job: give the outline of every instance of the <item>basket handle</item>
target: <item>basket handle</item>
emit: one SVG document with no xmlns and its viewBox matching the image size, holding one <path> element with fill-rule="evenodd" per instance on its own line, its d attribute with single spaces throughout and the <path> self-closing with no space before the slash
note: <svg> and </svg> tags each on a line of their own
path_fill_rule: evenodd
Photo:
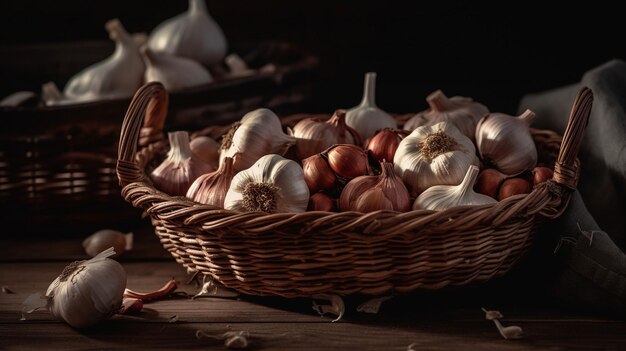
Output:
<svg viewBox="0 0 626 351">
<path fill-rule="evenodd" d="M 123 121 L 121 131 L 118 147 L 118 159 L 116 167 L 116 172 L 119 180 L 120 186 L 124 187 L 128 184 L 135 182 L 142 181 L 144 176 L 136 160 L 137 148 L 139 144 L 140 136 L 145 117 L 146 121 L 154 124 L 143 129 L 153 128 L 153 132 L 146 134 L 153 135 L 160 134 L 164 123 L 167 109 L 168 94 L 162 84 L 157 82 L 151 82 L 142 86 L 135 94 L 130 104 Z M 155 108 L 160 111 L 158 113 L 153 113 Z M 148 137 L 145 142 L 153 138 Z"/>
<path fill-rule="evenodd" d="M 557 183 L 562 185 L 572 190 L 575 190 L 579 179 L 579 171 L 578 173 L 579 163 L 577 157 L 581 142 L 588 123 L 593 101 L 593 91 L 587 87 L 583 87 L 575 98 L 561 144 L 560 149 L 554 169 L 553 180 Z"/>
</svg>

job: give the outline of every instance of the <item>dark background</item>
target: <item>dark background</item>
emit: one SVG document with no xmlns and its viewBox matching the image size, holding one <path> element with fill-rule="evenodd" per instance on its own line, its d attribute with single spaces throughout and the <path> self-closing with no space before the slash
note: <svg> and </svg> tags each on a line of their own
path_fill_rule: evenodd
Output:
<svg viewBox="0 0 626 351">
<path fill-rule="evenodd" d="M 544 3 L 506 1 L 498 4 L 470 4 L 458 1 L 436 2 L 382 1 L 207 1 L 210 12 L 223 29 L 229 41 L 234 43 L 278 39 L 294 42 L 321 58 L 321 69 L 312 110 L 331 111 L 337 108 L 354 106 L 360 99 L 363 72 L 378 71 L 378 105 L 391 112 L 413 112 L 425 107 L 424 97 L 431 91 L 440 88 L 449 95 L 470 96 L 488 105 L 492 110 L 514 113 L 520 98 L 524 93 L 540 91 L 576 82 L 584 72 L 612 58 L 626 58 L 626 48 L 623 39 L 624 29 L 619 10 L 609 5 L 594 1 L 579 7 L 572 5 L 550 8 Z M 41 43 L 108 40 L 103 24 L 107 20 L 118 16 L 130 32 L 149 31 L 162 21 L 185 10 L 188 3 L 184 0 L 161 2 L 143 0 L 123 1 L 119 0 L 97 1 L 74 0 L 56 1 L 21 0 L 0 2 L 0 45 L 5 56 L 13 49 Z M 44 76 L 36 70 L 21 72 L 9 64 L 4 64 L 0 72 L 4 77 L 0 86 L 0 96 L 21 89 L 38 91 L 41 83 L 54 78 Z M 67 60 L 84 60 L 73 53 Z M 56 81 L 61 87 L 65 81 Z"/>
</svg>

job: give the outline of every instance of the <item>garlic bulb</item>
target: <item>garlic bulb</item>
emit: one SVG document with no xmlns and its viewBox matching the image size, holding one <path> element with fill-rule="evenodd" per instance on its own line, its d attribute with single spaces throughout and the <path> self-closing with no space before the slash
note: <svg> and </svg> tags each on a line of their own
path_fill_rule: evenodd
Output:
<svg viewBox="0 0 626 351">
<path fill-rule="evenodd" d="M 341 194 L 339 201 L 339 210 L 346 211 L 372 212 L 379 210 L 391 210 L 403 212 L 408 211 L 410 207 L 410 199 L 408 190 L 400 178 L 395 174 L 392 162 L 381 162 L 382 172 L 380 176 L 361 176 L 353 179 L 347 184 Z"/>
<path fill-rule="evenodd" d="M 200 176 L 214 170 L 211 166 L 200 159 L 190 150 L 189 137 L 187 131 L 169 132 L 170 150 L 167 157 L 157 168 L 152 171 L 151 178 L 156 188 L 172 196 L 184 196 L 192 183 Z"/>
<path fill-rule="evenodd" d="M 476 125 L 481 118 L 489 113 L 487 107 L 468 98 L 455 96 L 449 99 L 441 90 L 437 90 L 429 95 L 426 99 L 429 105 L 430 109 L 419 113 L 405 124 L 405 129 L 410 130 L 408 127 L 418 126 L 425 121 L 427 125 L 430 125 L 445 121 L 452 123 L 467 137 L 473 140 L 475 136 Z"/>
<path fill-rule="evenodd" d="M 264 155 L 271 154 L 285 154 L 288 149 L 295 144 L 296 138 L 284 134 L 279 118 L 269 109 L 261 108 L 248 113 L 242 118 L 240 122 L 234 124 L 222 141 L 220 156 L 220 164 L 225 157 L 233 157 L 235 172 L 248 168 Z"/>
<path fill-rule="evenodd" d="M 108 258 L 116 253 L 112 247 L 87 261 L 77 261 L 67 266 L 60 275 L 49 286 L 46 293 L 48 300 L 48 308 L 54 316 L 66 322 L 73 327 L 82 328 L 90 326 L 101 320 L 109 317 L 117 312 L 121 307 L 124 290 L 126 286 L 126 274 L 122 266 L 116 261 Z"/>
<path fill-rule="evenodd" d="M 390 128 L 395 129 L 397 124 L 394 118 L 377 107 L 375 101 L 375 95 L 376 73 L 372 72 L 368 72 L 365 76 L 364 93 L 360 105 L 348 110 L 346 116 L 346 121 L 347 125 L 355 129 L 363 140 L 369 139 L 374 135 L 376 131 L 385 128 Z"/>
<path fill-rule="evenodd" d="M 199 136 L 192 139 L 190 143 L 190 147 L 193 153 L 205 162 L 209 164 L 214 168 L 218 168 L 219 160 L 219 149 L 220 145 L 213 139 L 209 137 L 205 136 Z"/>
<path fill-rule="evenodd" d="M 224 209 L 243 211 L 261 211 L 269 213 L 284 212 L 301 212 L 306 211 L 309 200 L 309 191 L 304 179 L 303 170 L 296 162 L 275 154 L 271 154 L 262 157 L 249 168 L 240 172 L 235 176 L 227 193 L 224 204 Z"/>
<path fill-rule="evenodd" d="M 113 247 L 115 251 L 115 255 L 110 258 L 115 258 L 127 251 L 132 249 L 133 243 L 133 233 L 123 233 L 115 230 L 107 229 L 103 229 L 94 233 L 85 239 L 82 243 L 82 245 L 89 256 L 94 257 L 108 248 Z"/>
<path fill-rule="evenodd" d="M 493 113 L 486 116 L 480 120 L 476 129 L 476 144 L 483 161 L 494 166 L 504 174 L 512 176 L 534 168 L 537 162 L 537 150 L 529 130 L 530 125 L 533 121 L 536 115 L 530 110 L 526 110 L 521 116 L 515 117 L 500 113 Z"/>
<path fill-rule="evenodd" d="M 301 160 L 313 155 L 321 152 L 335 144 L 361 144 L 360 137 L 356 131 L 347 125 L 345 120 L 346 116 L 345 111 L 337 110 L 327 122 L 316 118 L 307 118 L 302 120 L 295 125 L 291 135 L 297 138 L 296 143 L 296 155 Z"/>
<path fill-rule="evenodd" d="M 63 94 L 65 98 L 74 101 L 86 101 L 109 98 L 131 97 L 141 85 L 143 80 L 144 65 L 134 40 L 126 31 L 118 19 L 109 20 L 105 25 L 110 37 L 116 44 L 115 52 L 107 59 L 86 68 L 71 78 L 64 88 Z"/>
<path fill-rule="evenodd" d="M 465 136 L 452 124 L 448 122 L 441 122 L 431 126 L 423 126 L 416 129 L 408 136 L 400 142 L 394 158 L 395 169 L 397 174 L 401 176 L 413 196 L 417 196 L 429 187 L 436 185 L 449 185 L 458 184 L 463 178 L 470 165 L 478 165 L 478 159 L 475 154 L 475 149 L 471 140 Z"/>
<path fill-rule="evenodd" d="M 213 81 L 211 74 L 201 65 L 195 61 L 182 57 L 178 57 L 164 53 L 156 53 L 146 47 L 141 48 L 142 56 L 146 65 L 145 76 L 145 82 L 150 82 L 154 81 L 161 82 L 168 91 L 176 91 L 209 83 Z"/>
<path fill-rule="evenodd" d="M 459 185 L 439 185 L 431 187 L 418 196 L 413 205 L 413 210 L 425 209 L 432 210 L 443 210 L 457 206 L 472 205 L 481 205 L 485 204 L 496 203 L 497 201 L 491 197 L 474 192 L 473 187 L 479 172 L 478 167 L 470 165 L 462 181 Z"/>
<path fill-rule="evenodd" d="M 205 0 L 189 0 L 189 8 L 187 12 L 178 15 L 165 21 L 156 27 L 151 34 L 147 45 L 153 50 L 157 52 L 163 52 L 192 59 L 206 66 L 218 65 L 227 53 L 227 43 L 223 33 L 219 26 L 208 13 L 205 4 Z"/>
<path fill-rule="evenodd" d="M 187 192 L 186 197 L 200 203 L 207 204 L 223 208 L 224 206 L 224 199 L 230 187 L 231 182 L 235 174 L 233 167 L 233 159 L 228 156 L 216 171 L 202 175 L 195 180 Z"/>
</svg>

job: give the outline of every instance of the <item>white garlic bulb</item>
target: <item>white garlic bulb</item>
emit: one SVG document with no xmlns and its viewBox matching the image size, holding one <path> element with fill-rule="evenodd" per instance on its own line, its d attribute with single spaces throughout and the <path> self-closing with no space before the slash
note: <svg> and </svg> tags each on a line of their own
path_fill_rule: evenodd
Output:
<svg viewBox="0 0 626 351">
<path fill-rule="evenodd" d="M 144 64 L 140 56 L 137 45 L 133 39 L 126 31 L 118 19 L 114 19 L 107 22 L 105 26 L 111 39 L 115 41 L 116 45 L 115 52 L 105 60 L 88 67 L 71 78 L 64 88 L 63 95 L 65 99 L 73 101 L 88 101 L 109 98 L 131 97 L 141 85 L 143 80 Z"/>
<path fill-rule="evenodd" d="M 227 134 L 223 137 L 220 154 L 220 165 L 225 157 L 232 157 L 234 160 L 234 170 L 239 171 L 245 169 L 251 166 L 261 157 L 268 154 L 277 154 L 284 155 L 290 147 L 296 144 L 296 138 L 288 135 L 283 132 L 281 123 L 278 117 L 269 109 L 261 108 L 248 113 L 242 118 L 240 122 L 234 124 Z"/>
<path fill-rule="evenodd" d="M 493 164 L 498 170 L 507 175 L 513 176 L 534 168 L 537 162 L 537 150 L 529 129 L 536 115 L 530 110 L 526 110 L 522 115 L 515 117 L 500 113 L 492 113 L 482 118 L 479 122 L 476 129 L 476 144 L 482 159 L 488 164 Z"/>
<path fill-rule="evenodd" d="M 473 187 L 479 172 L 479 168 L 473 165 L 470 165 L 462 181 L 459 185 L 438 185 L 430 187 L 417 197 L 413 205 L 413 210 L 425 209 L 432 210 L 444 210 L 452 207 L 468 205 L 481 205 L 485 204 L 496 203 L 496 200 L 488 196 L 474 192 Z"/>
<path fill-rule="evenodd" d="M 261 211 L 269 213 L 286 212 L 301 212 L 306 211 L 309 199 L 309 191 L 304 178 L 303 170 L 296 162 L 275 154 L 271 154 L 262 157 L 249 168 L 238 173 L 232 181 L 224 202 L 224 209 L 243 211 Z"/>
<path fill-rule="evenodd" d="M 101 320 L 109 317 L 117 312 L 121 307 L 123 294 L 126 287 L 126 274 L 122 266 L 117 261 L 107 258 L 115 254 L 114 248 L 109 248 L 88 261 L 78 261 L 71 264 L 64 269 L 61 275 L 50 284 L 46 293 L 48 300 L 48 308 L 55 317 L 63 320 L 73 327 L 82 328 L 90 326 Z"/>
<path fill-rule="evenodd" d="M 177 91 L 183 89 L 210 83 L 213 79 L 210 73 L 201 65 L 195 61 L 182 57 L 178 57 L 164 53 L 157 53 L 144 46 L 141 50 L 142 56 L 146 65 L 145 76 L 145 82 L 153 82 L 151 81 L 161 82 L 168 91 Z"/>
<path fill-rule="evenodd" d="M 227 43 L 224 34 L 219 26 L 208 13 L 205 4 L 205 0 L 189 0 L 189 8 L 187 12 L 178 15 L 165 21 L 156 27 L 151 34 L 148 41 L 148 46 L 156 52 L 164 52 L 172 55 L 185 57 L 196 61 L 208 67 L 214 65 L 219 64 L 226 54 L 227 50 Z"/>
<path fill-rule="evenodd" d="M 384 111 L 377 107 L 375 100 L 376 72 L 368 72 L 365 76 L 364 91 L 361 104 L 347 111 L 346 118 L 347 125 L 356 130 L 363 141 L 372 137 L 379 129 L 389 128 L 393 129 L 397 128 L 397 124 L 394 118 Z"/>
<path fill-rule="evenodd" d="M 427 124 L 430 125 L 445 121 L 452 123 L 466 136 L 471 139 L 474 139 L 476 126 L 480 118 L 488 114 L 489 110 L 483 105 L 474 101 L 470 98 L 456 96 L 449 99 L 441 90 L 437 90 L 429 95 L 426 99 L 430 108 L 417 114 L 405 123 L 405 130 L 413 130 L 418 126 Z"/>
<path fill-rule="evenodd" d="M 413 196 L 417 196 L 429 187 L 436 185 L 449 185 L 458 184 L 463 178 L 470 165 L 478 165 L 478 161 L 472 141 L 461 133 L 453 124 L 446 122 L 441 122 L 435 125 L 418 127 L 408 136 L 400 142 L 394 157 L 395 171 L 402 179 Z"/>
</svg>

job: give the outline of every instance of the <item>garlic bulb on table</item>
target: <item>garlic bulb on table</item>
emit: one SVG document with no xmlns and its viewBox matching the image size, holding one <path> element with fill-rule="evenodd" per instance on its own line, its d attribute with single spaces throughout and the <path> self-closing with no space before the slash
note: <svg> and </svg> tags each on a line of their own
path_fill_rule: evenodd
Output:
<svg viewBox="0 0 626 351">
<path fill-rule="evenodd" d="M 325 150 L 335 144 L 354 144 L 359 145 L 361 142 L 359 134 L 353 129 L 345 124 L 346 115 L 345 111 L 337 110 L 329 120 L 323 121 L 317 118 L 307 118 L 300 121 L 294 126 L 291 135 L 297 138 L 296 143 L 296 151 L 297 157 L 301 160 Z"/>
<path fill-rule="evenodd" d="M 269 109 L 261 108 L 248 113 L 242 118 L 240 122 L 234 124 L 228 132 L 223 138 L 221 147 L 220 158 L 220 165 L 225 157 L 230 157 L 234 158 L 234 170 L 240 171 L 251 166 L 261 157 L 268 154 L 279 154 L 284 155 L 296 142 L 295 138 L 287 135 L 283 132 L 281 123 L 278 117 Z"/>
<path fill-rule="evenodd" d="M 50 284 L 44 297 L 40 297 L 39 294 L 31 295 L 24 303 L 24 310 L 29 313 L 40 308 L 47 308 L 55 317 L 64 321 L 74 328 L 84 328 L 95 324 L 99 321 L 107 318 L 118 312 L 122 304 L 122 300 L 126 284 L 126 274 L 122 266 L 117 261 L 107 258 L 116 254 L 112 247 L 87 261 L 77 261 L 65 267 L 62 273 Z"/>
<path fill-rule="evenodd" d="M 107 98 L 131 97 L 141 85 L 143 80 L 144 64 L 140 56 L 137 45 L 133 39 L 126 31 L 118 19 L 109 20 L 105 25 L 111 39 L 115 41 L 116 45 L 115 51 L 109 58 L 88 67 L 72 77 L 64 88 L 63 95 L 65 99 L 73 101 L 88 101 Z"/>
<path fill-rule="evenodd" d="M 309 200 L 309 191 L 304 179 L 303 170 L 296 162 L 275 154 L 271 154 L 262 157 L 249 168 L 238 173 L 232 181 L 224 202 L 224 209 L 243 211 L 261 211 L 269 213 L 284 212 L 301 212 L 306 211 Z"/>
<path fill-rule="evenodd" d="M 418 196 L 413 205 L 413 210 L 425 209 L 432 210 L 444 210 L 452 207 L 468 205 L 481 205 L 485 204 L 496 203 L 497 201 L 491 197 L 474 192 L 473 187 L 479 172 L 478 167 L 471 165 L 462 181 L 459 185 L 439 185 L 431 187 Z"/>
<path fill-rule="evenodd" d="M 515 117 L 500 113 L 492 113 L 484 117 L 480 120 L 476 129 L 476 144 L 479 152 L 483 160 L 488 164 L 492 164 L 503 173 L 510 176 L 516 175 L 528 170 L 532 170 L 536 165 L 538 156 L 536 147 L 529 129 L 536 115 L 530 110 L 526 110 L 522 115 Z"/>
<path fill-rule="evenodd" d="M 153 50 L 157 52 L 164 52 L 172 55 L 185 57 L 196 61 L 206 66 L 212 66 L 220 63 L 227 53 L 227 43 L 222 30 L 209 14 L 205 5 L 205 0 L 189 0 L 189 8 L 187 12 L 178 15 L 165 21 L 156 27 L 151 34 L 148 41 L 148 46 Z"/>
<path fill-rule="evenodd" d="M 224 207 L 224 202 L 226 194 L 230 187 L 231 182 L 235 174 L 233 167 L 233 159 L 228 156 L 216 171 L 202 175 L 194 181 L 187 192 L 186 197 L 200 203 L 212 205 L 218 207 Z"/>
<path fill-rule="evenodd" d="M 487 107 L 468 98 L 455 96 L 449 99 L 441 90 L 437 90 L 429 95 L 426 99 L 430 108 L 427 110 L 419 113 L 405 123 L 405 129 L 410 130 L 414 130 L 418 126 L 425 121 L 430 125 L 445 121 L 449 122 L 455 125 L 464 135 L 473 140 L 475 136 L 476 125 L 481 118 L 489 113 Z M 413 129 L 407 128 L 413 127 Z"/>
<path fill-rule="evenodd" d="M 178 131 L 168 133 L 170 145 L 170 150 L 165 160 L 156 168 L 152 171 L 151 178 L 156 188 L 172 196 L 184 196 L 193 182 L 200 176 L 215 170 L 208 164 L 203 161 L 191 151 L 188 133 L 185 131 Z"/>
<path fill-rule="evenodd" d="M 201 65 L 195 61 L 182 57 L 178 57 L 164 53 L 159 53 L 155 52 L 144 46 L 141 51 L 146 66 L 145 75 L 145 82 L 150 82 L 154 81 L 161 82 L 168 91 L 175 91 L 209 83 L 213 81 L 211 74 Z"/>
<path fill-rule="evenodd" d="M 346 121 L 347 125 L 355 129 L 363 140 L 371 138 L 378 130 L 386 128 L 396 129 L 397 124 L 394 118 L 384 111 L 377 107 L 375 100 L 376 73 L 372 72 L 368 72 L 365 76 L 365 80 L 363 97 L 360 105 L 348 110 L 346 116 Z"/>
<path fill-rule="evenodd" d="M 478 165 L 478 159 L 475 153 L 475 148 L 471 140 L 465 136 L 452 124 L 448 122 L 441 122 L 435 125 L 418 127 L 408 136 L 400 142 L 394 157 L 394 161 L 396 173 L 402 178 L 413 196 L 417 196 L 429 187 L 436 185 L 449 185 L 458 184 L 463 178 L 470 165 Z"/>
</svg>

